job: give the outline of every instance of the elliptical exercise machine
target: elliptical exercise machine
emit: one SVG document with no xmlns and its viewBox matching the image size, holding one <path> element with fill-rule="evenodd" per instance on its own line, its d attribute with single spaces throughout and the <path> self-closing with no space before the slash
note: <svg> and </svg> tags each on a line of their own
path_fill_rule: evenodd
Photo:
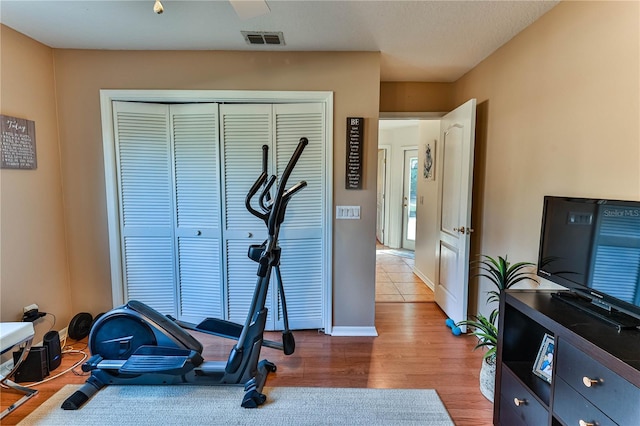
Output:
<svg viewBox="0 0 640 426">
<path fill-rule="evenodd" d="M 75 411 L 106 385 L 172 385 L 183 384 L 206 385 L 245 385 L 245 392 L 241 405 L 246 408 L 255 408 L 266 402 L 266 396 L 261 393 L 269 373 L 276 371 L 276 366 L 265 359 L 259 361 L 261 347 L 265 346 L 283 350 L 287 356 L 295 351 L 295 341 L 289 328 L 282 280 L 279 269 L 281 249 L 278 244 L 280 226 L 284 220 L 286 208 L 292 196 L 307 185 L 304 180 L 285 190 L 288 179 L 308 142 L 307 138 L 301 138 L 281 177 L 273 198 L 270 193 L 277 176 L 267 177 L 268 147 L 263 145 L 262 172 L 247 194 L 245 205 L 249 212 L 264 221 L 268 230 L 268 239 L 261 244 L 249 246 L 248 256 L 258 264 L 258 277 L 251 304 L 244 325 L 209 317 L 197 325 L 181 322 L 162 314 L 141 302 L 133 300 L 102 315 L 91 328 L 88 343 L 92 356 L 82 365 L 82 370 L 91 373 L 85 384 L 62 404 L 63 409 Z M 275 271 L 278 288 L 281 297 L 284 326 L 282 343 L 264 340 L 263 336 L 267 315 L 266 300 L 272 271 Z M 202 355 L 203 345 L 184 329 L 189 329 L 237 340 L 226 361 L 204 361 Z M 252 206 L 252 201 L 262 186 L 258 201 L 260 212 Z"/>
</svg>

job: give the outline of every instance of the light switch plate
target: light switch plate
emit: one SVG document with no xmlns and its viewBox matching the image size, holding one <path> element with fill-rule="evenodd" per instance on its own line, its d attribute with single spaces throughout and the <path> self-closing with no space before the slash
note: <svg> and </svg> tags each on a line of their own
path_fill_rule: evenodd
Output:
<svg viewBox="0 0 640 426">
<path fill-rule="evenodd" d="M 360 206 L 336 206 L 336 219 L 360 219 Z"/>
</svg>

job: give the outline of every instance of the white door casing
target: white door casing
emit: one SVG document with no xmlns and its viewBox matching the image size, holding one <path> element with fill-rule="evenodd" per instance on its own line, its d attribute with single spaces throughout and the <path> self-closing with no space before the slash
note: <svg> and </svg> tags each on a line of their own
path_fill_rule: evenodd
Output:
<svg viewBox="0 0 640 426">
<path fill-rule="evenodd" d="M 376 220 L 376 236 L 378 241 L 383 244 L 385 243 L 384 238 L 385 216 L 385 196 L 386 174 L 386 149 L 378 149 L 377 176 L 377 187 Z"/>
<path fill-rule="evenodd" d="M 473 172 L 475 134 L 476 100 L 471 99 L 443 117 L 441 123 L 441 133 L 442 149 L 441 165 L 442 175 L 440 191 L 440 210 L 438 251 L 439 255 L 439 275 L 435 288 L 435 300 L 447 315 L 456 322 L 467 319 L 470 244 Z M 462 332 L 466 332 L 466 327 L 461 327 Z"/>
</svg>

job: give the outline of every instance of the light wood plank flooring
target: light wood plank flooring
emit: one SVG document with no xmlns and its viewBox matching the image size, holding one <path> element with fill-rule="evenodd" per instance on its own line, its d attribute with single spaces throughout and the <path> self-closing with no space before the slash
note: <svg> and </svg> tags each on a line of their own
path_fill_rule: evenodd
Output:
<svg viewBox="0 0 640 426">
<path fill-rule="evenodd" d="M 267 348 L 263 349 L 262 356 L 276 363 L 279 371 L 268 378 L 267 386 L 365 387 L 374 388 L 409 388 L 436 389 L 456 425 L 491 425 L 492 405 L 479 392 L 478 378 L 482 354 L 478 351 L 472 351 L 476 341 L 470 336 L 454 337 L 444 323 L 446 316 L 434 303 L 376 303 L 376 326 L 379 337 L 331 337 L 316 331 L 301 331 L 295 332 L 297 346 L 294 354 L 288 357 L 278 351 Z M 41 392 L 4 419 L 2 425 L 14 425 L 66 384 L 83 383 L 86 378 L 69 373 L 60 378 L 38 387 Z M 206 359 L 226 359 L 233 342 L 197 333 L 205 348 L 204 355 Z M 2 410 L 19 399 L 19 395 L 9 390 L 1 389 L 0 400 Z M 64 356 L 62 369 L 74 363 L 76 356 Z M 278 341 L 280 333 L 268 333 L 267 337 Z M 74 343 L 75 347 L 82 347 L 85 343 Z"/>
</svg>

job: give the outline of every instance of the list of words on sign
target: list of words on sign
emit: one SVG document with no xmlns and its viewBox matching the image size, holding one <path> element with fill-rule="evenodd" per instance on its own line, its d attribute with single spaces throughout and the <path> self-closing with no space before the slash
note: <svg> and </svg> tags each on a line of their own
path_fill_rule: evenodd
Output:
<svg viewBox="0 0 640 426">
<path fill-rule="evenodd" d="M 7 169 L 36 169 L 37 165 L 35 142 L 35 121 L 0 115 L 0 167 Z"/>
<path fill-rule="evenodd" d="M 364 118 L 347 117 L 347 136 L 346 140 L 347 144 L 346 159 L 346 176 L 345 189 L 362 189 L 362 162 L 363 142 Z"/>
</svg>

